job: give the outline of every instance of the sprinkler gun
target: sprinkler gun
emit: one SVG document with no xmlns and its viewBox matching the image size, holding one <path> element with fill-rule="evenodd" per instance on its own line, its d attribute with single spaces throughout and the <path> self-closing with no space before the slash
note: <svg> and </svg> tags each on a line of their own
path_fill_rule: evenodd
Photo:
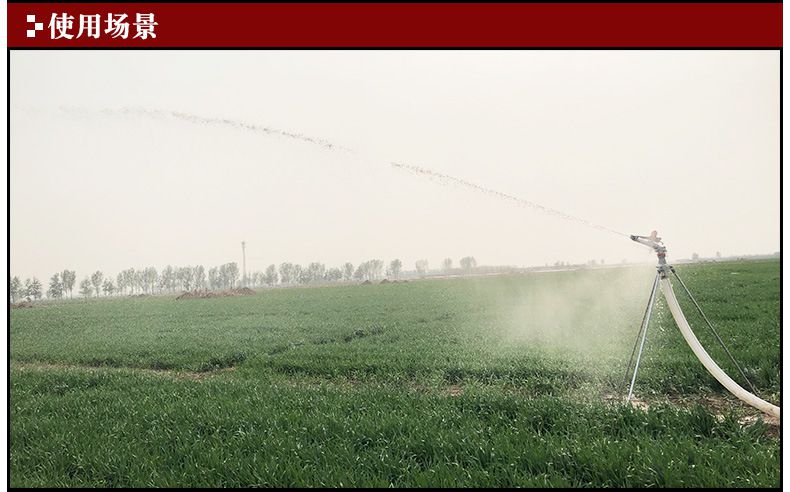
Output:
<svg viewBox="0 0 790 492">
<path fill-rule="evenodd" d="M 666 248 L 662 243 L 661 238 L 657 236 L 657 231 L 652 231 L 650 236 L 644 236 L 632 235 L 630 236 L 631 240 L 652 248 L 657 254 L 659 264 L 658 269 L 664 279 L 666 275 L 665 268 L 667 266 L 666 261 Z"/>
<path fill-rule="evenodd" d="M 630 401 L 633 394 L 633 390 L 657 290 L 660 285 L 668 307 L 682 335 L 693 352 L 710 374 L 732 394 L 749 405 L 780 420 L 781 408 L 755 395 L 756 390 L 737 361 L 726 346 L 714 327 L 674 268 L 666 262 L 666 248 L 655 230 L 648 236 L 630 235 L 630 239 L 654 250 L 658 258 L 657 270 L 647 307 L 628 367 L 630 372 L 631 362 L 639 348 L 626 401 Z M 677 300 L 668 273 L 673 274 L 722 347 L 739 371 L 744 380 L 753 392 L 747 391 L 723 371 L 709 355 L 692 330 Z"/>
</svg>

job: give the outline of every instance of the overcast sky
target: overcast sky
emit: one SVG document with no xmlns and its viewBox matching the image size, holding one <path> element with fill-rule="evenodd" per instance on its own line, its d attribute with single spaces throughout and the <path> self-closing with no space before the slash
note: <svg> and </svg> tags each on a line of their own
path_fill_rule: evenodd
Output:
<svg viewBox="0 0 790 492">
<path fill-rule="evenodd" d="M 78 279 L 98 269 L 113 275 L 126 267 L 203 264 L 209 266 L 241 259 L 240 241 L 246 240 L 248 271 L 263 270 L 269 263 L 322 261 L 330 266 L 376 258 L 401 258 L 407 270 L 424 257 L 434 269 L 446 257 L 475 256 L 480 264 L 541 265 L 558 261 L 651 261 L 649 250 L 618 236 L 455 186 L 450 186 L 389 167 L 390 160 L 422 166 L 557 209 L 624 233 L 646 234 L 656 228 L 668 246 L 670 259 L 700 255 L 771 253 L 779 250 L 779 51 L 57 51 L 15 51 L 11 53 L 11 274 L 48 279 L 56 270 L 76 269 Z M 184 112 L 207 118 L 225 118 L 323 139 L 353 151 L 332 150 L 301 140 L 232 127 L 143 114 L 143 110 Z M 104 111 L 132 108 L 130 113 Z"/>
</svg>

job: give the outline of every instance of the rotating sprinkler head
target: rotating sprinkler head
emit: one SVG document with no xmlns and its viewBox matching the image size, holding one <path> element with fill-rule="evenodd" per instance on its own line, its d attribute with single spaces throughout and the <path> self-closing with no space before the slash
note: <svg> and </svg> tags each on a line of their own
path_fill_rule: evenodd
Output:
<svg viewBox="0 0 790 492">
<path fill-rule="evenodd" d="M 659 270 L 662 274 L 665 274 L 664 269 L 667 266 L 666 261 L 666 248 L 662 242 L 662 238 L 657 236 L 657 231 L 653 230 L 649 236 L 630 235 L 630 238 L 634 241 L 649 247 L 655 251 L 658 258 Z"/>
</svg>

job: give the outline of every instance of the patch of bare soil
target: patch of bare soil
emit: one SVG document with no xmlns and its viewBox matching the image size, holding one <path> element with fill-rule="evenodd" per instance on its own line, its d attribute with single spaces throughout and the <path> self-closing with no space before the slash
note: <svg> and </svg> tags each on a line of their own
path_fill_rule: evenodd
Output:
<svg viewBox="0 0 790 492">
<path fill-rule="evenodd" d="M 650 407 L 648 403 L 641 399 L 633 395 L 630 401 L 626 402 L 625 397 L 621 395 L 611 394 L 607 394 L 603 396 L 604 401 L 611 404 L 622 403 L 627 403 L 633 407 L 644 411 L 648 411 Z"/>
<path fill-rule="evenodd" d="M 456 397 L 462 395 L 464 391 L 462 387 L 458 385 L 451 385 L 447 390 L 448 395 L 452 397 Z"/>
<path fill-rule="evenodd" d="M 744 415 L 738 420 L 741 425 L 745 427 L 753 424 L 760 419 L 769 427 L 767 434 L 773 437 L 778 437 L 781 426 L 781 420 L 761 412 L 728 395 L 706 395 L 699 397 L 668 397 L 670 403 L 680 406 L 690 406 L 694 404 L 699 404 L 708 409 L 720 421 L 724 419 L 724 414 L 735 407 L 743 410 Z"/>
<path fill-rule="evenodd" d="M 453 385 L 437 387 L 426 385 L 419 382 L 413 381 L 408 384 L 408 388 L 411 390 L 421 394 L 439 394 L 451 397 L 456 397 L 464 394 L 464 388 L 459 385 Z"/>
<path fill-rule="evenodd" d="M 236 371 L 236 367 L 234 366 L 217 369 L 210 371 L 192 371 L 160 369 L 129 367 L 95 366 L 71 364 L 39 363 L 35 362 L 12 362 L 11 368 L 21 370 L 40 370 L 38 371 L 73 369 L 88 371 L 111 371 L 130 370 L 136 372 L 167 377 L 178 380 L 190 380 L 199 382 L 220 373 Z"/>
<path fill-rule="evenodd" d="M 176 300 L 191 299 L 200 299 L 220 297 L 250 296 L 255 295 L 255 291 L 246 287 L 220 291 L 198 290 L 184 292 L 176 298 Z"/>
<path fill-rule="evenodd" d="M 683 408 L 689 408 L 697 404 L 704 407 L 719 421 L 723 421 L 727 412 L 735 408 L 745 413 L 738 421 L 744 427 L 752 425 L 760 419 L 769 426 L 767 434 L 773 437 L 778 437 L 781 427 L 780 419 L 770 416 L 748 406 L 733 397 L 725 395 L 706 395 L 684 396 L 674 395 L 648 402 L 633 396 L 629 403 L 634 407 L 648 412 L 651 405 L 666 403 Z M 605 401 L 611 403 L 624 402 L 622 395 L 607 394 L 603 397 Z"/>
<path fill-rule="evenodd" d="M 33 308 L 34 306 L 33 302 L 27 301 L 20 301 L 22 302 L 15 303 L 11 303 L 10 306 L 12 309 L 25 308 Z"/>
<path fill-rule="evenodd" d="M 373 283 L 369 280 L 364 280 L 366 281 L 361 282 L 361 285 L 370 285 Z"/>
<path fill-rule="evenodd" d="M 427 393 L 429 392 L 429 388 L 423 384 L 415 382 L 412 382 L 409 386 L 410 389 L 419 393 Z"/>
<path fill-rule="evenodd" d="M 745 416 L 739 419 L 739 423 L 744 427 L 752 425 L 758 421 L 761 416 L 763 421 L 768 427 L 767 434 L 772 437 L 779 437 L 781 430 L 781 420 L 773 416 L 753 414 Z"/>
</svg>

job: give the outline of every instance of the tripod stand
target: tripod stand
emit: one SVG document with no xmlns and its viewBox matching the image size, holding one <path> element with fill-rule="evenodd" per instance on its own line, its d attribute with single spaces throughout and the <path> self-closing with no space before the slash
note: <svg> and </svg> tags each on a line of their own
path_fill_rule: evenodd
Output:
<svg viewBox="0 0 790 492">
<path fill-rule="evenodd" d="M 651 247 L 656 251 L 659 262 L 648 302 L 626 370 L 624 385 L 628 382 L 629 372 L 631 376 L 626 402 L 630 402 L 632 397 L 638 371 L 646 339 L 649 324 L 655 302 L 659 284 L 662 281 L 668 283 L 667 277 L 670 272 L 682 287 L 720 344 L 751 389 L 753 394 L 757 393 L 753 385 L 714 327 L 674 268 L 666 263 L 666 249 L 661 243 L 661 239 L 656 237 L 655 230 L 651 236 L 631 236 L 632 240 Z M 636 361 L 633 367 L 633 373 L 630 371 L 636 354 Z M 723 373 L 711 360 L 711 364 Z M 677 302 L 672 293 L 672 301 Z M 699 349 L 704 353 L 704 349 L 699 345 Z M 712 373 L 715 377 L 721 381 L 717 375 Z M 695 336 L 694 341 L 699 344 Z M 762 403 L 770 404 L 761 400 Z M 725 383 L 725 387 L 729 388 Z"/>
</svg>

